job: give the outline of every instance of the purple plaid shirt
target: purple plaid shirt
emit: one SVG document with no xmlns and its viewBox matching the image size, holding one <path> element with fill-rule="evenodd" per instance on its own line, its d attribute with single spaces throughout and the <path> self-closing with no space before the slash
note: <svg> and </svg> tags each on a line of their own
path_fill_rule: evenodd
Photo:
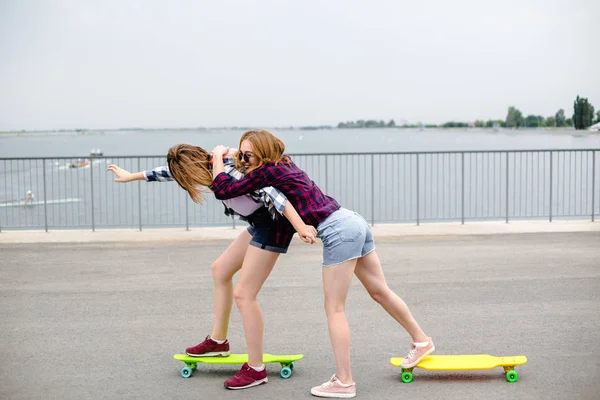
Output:
<svg viewBox="0 0 600 400">
<path fill-rule="evenodd" d="M 283 193 L 295 208 L 302 219 L 307 224 L 316 227 L 331 214 L 341 207 L 336 200 L 324 194 L 305 172 L 300 169 L 292 161 L 288 164 L 282 162 L 276 165 L 272 162 L 268 162 L 245 175 L 243 179 L 237 181 L 225 173 L 220 174 L 214 178 L 211 188 L 218 200 L 227 199 L 249 193 L 265 186 L 273 186 Z"/>
</svg>

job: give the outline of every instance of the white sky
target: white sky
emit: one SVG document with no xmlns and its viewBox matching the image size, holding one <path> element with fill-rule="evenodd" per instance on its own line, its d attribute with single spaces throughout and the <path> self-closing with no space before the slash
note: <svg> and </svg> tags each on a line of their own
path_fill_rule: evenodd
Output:
<svg viewBox="0 0 600 400">
<path fill-rule="evenodd" d="M 487 0 L 359 1 L 339 0 L 319 1 L 231 0 L 197 1 L 119 0 L 0 0 L 0 130 L 81 128 L 233 126 L 276 126 L 330 124 L 359 118 L 438 123 L 451 120 L 504 119 L 509 105 L 516 105 L 523 113 L 549 116 L 562 107 L 570 117 L 576 95 L 585 96 L 600 110 L 600 0 Z"/>
</svg>

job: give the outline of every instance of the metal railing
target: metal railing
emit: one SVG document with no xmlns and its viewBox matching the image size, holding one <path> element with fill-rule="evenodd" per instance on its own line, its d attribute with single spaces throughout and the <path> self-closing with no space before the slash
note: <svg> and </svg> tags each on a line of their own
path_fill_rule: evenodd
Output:
<svg viewBox="0 0 600 400">
<path fill-rule="evenodd" d="M 507 222 L 518 219 L 595 219 L 600 212 L 600 149 L 569 150 L 471 151 L 380 153 L 304 154 L 291 155 L 295 163 L 306 172 L 325 193 L 335 198 L 342 206 L 357 211 L 372 223 L 420 223 L 438 221 L 456 221 L 462 223 L 479 220 L 498 220 Z M 134 172 L 165 165 L 165 156 L 128 156 L 123 157 L 96 157 L 85 160 L 80 166 L 70 158 L 0 158 L 0 230 L 43 229 L 140 229 L 154 227 L 191 227 L 235 225 L 235 221 L 224 216 L 222 204 L 207 191 L 205 204 L 194 204 L 175 182 L 161 183 L 136 182 L 123 184 L 113 182 L 113 174 L 105 170 L 110 163 Z M 24 203 L 28 189 L 36 196 L 33 202 Z"/>
</svg>

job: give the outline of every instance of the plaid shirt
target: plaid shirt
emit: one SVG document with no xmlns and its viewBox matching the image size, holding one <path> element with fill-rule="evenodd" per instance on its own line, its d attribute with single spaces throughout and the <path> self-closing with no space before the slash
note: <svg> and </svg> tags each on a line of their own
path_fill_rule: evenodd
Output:
<svg viewBox="0 0 600 400">
<path fill-rule="evenodd" d="M 256 201 L 262 203 L 269 211 L 273 219 L 278 219 L 278 215 L 283 214 L 287 200 L 286 196 L 278 190 L 270 186 L 268 187 L 263 187 L 247 194 Z M 144 176 L 146 181 L 151 182 L 158 182 L 173 181 L 174 179 L 170 173 L 169 169 L 165 166 L 161 166 L 149 171 L 143 171 Z M 236 180 L 242 179 L 244 174 L 236 169 L 235 170 L 233 158 L 224 158 L 225 169 L 225 173 Z M 247 221 L 246 217 L 239 214 L 235 211 L 224 204 L 225 210 L 224 212 L 226 216 L 231 216 L 236 219 L 240 220 Z"/>
<path fill-rule="evenodd" d="M 296 209 L 301 218 L 305 223 L 316 227 L 331 214 L 341 207 L 336 200 L 324 194 L 305 172 L 300 169 L 293 162 L 276 164 L 273 162 L 268 162 L 246 174 L 243 180 L 236 180 L 225 173 L 221 173 L 214 178 L 211 188 L 218 200 L 227 199 L 249 193 L 260 188 L 265 185 L 271 185 L 277 187 L 288 199 Z"/>
</svg>

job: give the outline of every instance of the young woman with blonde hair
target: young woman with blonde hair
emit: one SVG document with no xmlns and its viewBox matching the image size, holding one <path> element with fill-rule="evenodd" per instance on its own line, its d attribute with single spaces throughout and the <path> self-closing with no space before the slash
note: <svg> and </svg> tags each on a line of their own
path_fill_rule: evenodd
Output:
<svg viewBox="0 0 600 400">
<path fill-rule="evenodd" d="M 382 306 L 408 333 L 412 339 L 411 347 L 402 364 L 406 369 L 412 367 L 435 349 L 431 338 L 426 335 L 414 319 L 405 302 L 388 287 L 380 261 L 375 251 L 373 234 L 366 220 L 359 214 L 341 207 L 336 200 L 324 194 L 311 179 L 286 156 L 275 158 L 263 156 L 265 150 L 271 148 L 284 149 L 283 142 L 265 130 L 254 130 L 243 133 L 240 143 L 240 154 L 256 156 L 259 161 L 241 180 L 234 180 L 224 173 L 224 166 L 219 157 L 228 151 L 225 146 L 218 146 L 213 151 L 214 160 L 212 189 L 217 199 L 228 199 L 249 193 L 264 185 L 271 185 L 281 191 L 294 206 L 305 222 L 316 227 L 323 244 L 323 255 L 322 270 L 325 304 L 329 332 L 336 364 L 336 373 L 326 382 L 311 389 L 312 394 L 319 397 L 350 398 L 356 396 L 356 387 L 352 377 L 350 358 L 350 332 L 345 312 L 345 303 L 353 275 L 357 276 L 372 298 Z"/>
</svg>

